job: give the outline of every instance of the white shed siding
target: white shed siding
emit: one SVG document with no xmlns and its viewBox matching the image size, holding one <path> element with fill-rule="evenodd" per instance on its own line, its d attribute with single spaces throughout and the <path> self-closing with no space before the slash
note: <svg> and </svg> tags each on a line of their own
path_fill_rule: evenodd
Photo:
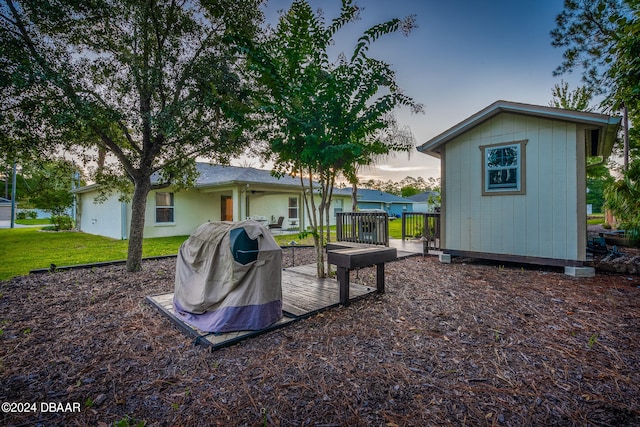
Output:
<svg viewBox="0 0 640 427">
<path fill-rule="evenodd" d="M 447 195 L 446 202 L 447 220 L 445 225 L 446 249 L 500 254 L 562 259 L 579 259 L 577 248 L 577 178 L 576 126 L 570 123 L 508 113 L 501 113 L 447 143 L 444 169 Z M 498 195 L 482 196 L 482 159 L 480 146 L 527 139 L 525 147 L 525 177 L 526 195 Z"/>
</svg>

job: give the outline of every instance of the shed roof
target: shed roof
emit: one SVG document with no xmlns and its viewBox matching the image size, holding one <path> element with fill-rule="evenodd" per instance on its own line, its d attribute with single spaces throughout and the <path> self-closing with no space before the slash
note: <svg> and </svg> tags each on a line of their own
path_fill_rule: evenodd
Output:
<svg viewBox="0 0 640 427">
<path fill-rule="evenodd" d="M 611 152 L 621 120 L 621 117 L 612 117 L 607 115 L 596 113 L 571 110 L 499 100 L 421 145 L 417 147 L 418 151 L 440 158 L 440 150 L 443 145 L 460 135 L 468 131 L 500 113 L 505 112 L 519 114 L 583 124 L 590 126 L 599 131 L 596 135 L 588 135 L 588 139 L 597 138 L 597 147 L 590 151 L 591 155 L 608 157 Z"/>
</svg>

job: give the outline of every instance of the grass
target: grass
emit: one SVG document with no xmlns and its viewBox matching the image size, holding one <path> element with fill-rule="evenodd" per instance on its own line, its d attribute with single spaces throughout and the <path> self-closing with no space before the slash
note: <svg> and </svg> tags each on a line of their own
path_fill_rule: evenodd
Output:
<svg viewBox="0 0 640 427">
<path fill-rule="evenodd" d="M 28 228 L 0 229 L 0 280 L 6 280 L 16 276 L 28 274 L 30 270 L 42 268 L 49 268 L 52 263 L 58 266 L 64 266 L 123 260 L 127 258 L 128 241 L 115 239 L 78 232 L 43 232 L 39 227 Z M 174 237 L 150 238 L 144 240 L 143 249 L 143 257 L 170 255 L 175 255 L 182 244 L 189 236 L 172 236 Z M 295 234 L 275 236 L 277 242 L 282 246 L 288 246 L 293 239 L 300 245 L 313 245 L 313 238 L 309 235 L 306 239 L 301 239 Z"/>
<path fill-rule="evenodd" d="M 6 280 L 16 276 L 28 274 L 31 269 L 49 268 L 53 263 L 57 266 L 64 266 L 123 260 L 127 258 L 128 241 L 115 239 L 78 232 L 43 232 L 39 227 L 28 228 L 0 229 L 0 280 Z M 173 236 L 175 237 L 149 238 L 144 240 L 143 249 L 143 257 L 170 255 L 175 255 L 182 244 L 189 236 Z M 296 231 L 291 234 L 281 234 L 273 236 L 280 246 L 289 246 L 291 241 L 295 241 L 297 245 L 314 245 L 313 238 L 309 233 L 302 239 Z M 332 240 L 335 241 L 335 227 L 332 227 Z M 394 221 L 400 230 L 399 221 Z M 20 223 L 33 225 L 32 223 L 22 222 Z"/>
<path fill-rule="evenodd" d="M 602 224 L 606 221 L 605 220 L 604 214 L 593 214 L 587 216 L 587 224 L 592 225 Z"/>
<path fill-rule="evenodd" d="M 26 225 L 51 225 L 51 221 L 50 218 L 39 218 L 35 219 L 18 219 L 14 222 L 17 224 Z"/>
<path fill-rule="evenodd" d="M 61 266 L 120 260 L 126 259 L 128 241 L 119 240 L 77 232 L 44 232 L 37 228 L 19 228 L 15 229 L 0 229 L 0 276 L 0 280 L 5 280 L 15 276 L 28 274 L 31 269 L 48 268 L 52 263 Z M 174 237 L 145 239 L 143 250 L 144 257 L 176 254 L 179 247 L 188 236 L 176 236 Z"/>
</svg>

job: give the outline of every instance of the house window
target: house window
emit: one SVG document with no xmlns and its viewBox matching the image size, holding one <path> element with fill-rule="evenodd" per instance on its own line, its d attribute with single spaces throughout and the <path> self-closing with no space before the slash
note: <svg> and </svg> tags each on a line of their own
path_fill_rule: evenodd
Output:
<svg viewBox="0 0 640 427">
<path fill-rule="evenodd" d="M 156 192 L 156 223 L 174 223 L 174 194 L 167 192 Z"/>
<path fill-rule="evenodd" d="M 483 195 L 508 194 L 525 194 L 525 181 L 524 166 L 525 152 L 524 148 L 527 141 L 516 141 L 508 143 L 490 145 L 481 147 L 483 163 L 483 175 L 482 179 L 483 191 Z"/>
<path fill-rule="evenodd" d="M 297 219 L 298 217 L 298 198 L 296 197 L 289 197 L 288 208 L 288 218 L 293 218 Z"/>
</svg>

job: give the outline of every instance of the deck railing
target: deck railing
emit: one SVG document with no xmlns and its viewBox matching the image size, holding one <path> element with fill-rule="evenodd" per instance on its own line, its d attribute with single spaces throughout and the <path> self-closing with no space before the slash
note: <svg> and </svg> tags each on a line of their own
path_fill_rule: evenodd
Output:
<svg viewBox="0 0 640 427">
<path fill-rule="evenodd" d="M 387 212 L 342 212 L 336 214 L 336 235 L 337 241 L 360 243 L 389 246 L 389 218 Z"/>
<path fill-rule="evenodd" d="M 408 212 L 403 212 L 402 217 L 402 239 L 409 239 L 422 238 L 426 239 L 426 244 L 428 249 L 440 250 L 440 213 Z"/>
</svg>

